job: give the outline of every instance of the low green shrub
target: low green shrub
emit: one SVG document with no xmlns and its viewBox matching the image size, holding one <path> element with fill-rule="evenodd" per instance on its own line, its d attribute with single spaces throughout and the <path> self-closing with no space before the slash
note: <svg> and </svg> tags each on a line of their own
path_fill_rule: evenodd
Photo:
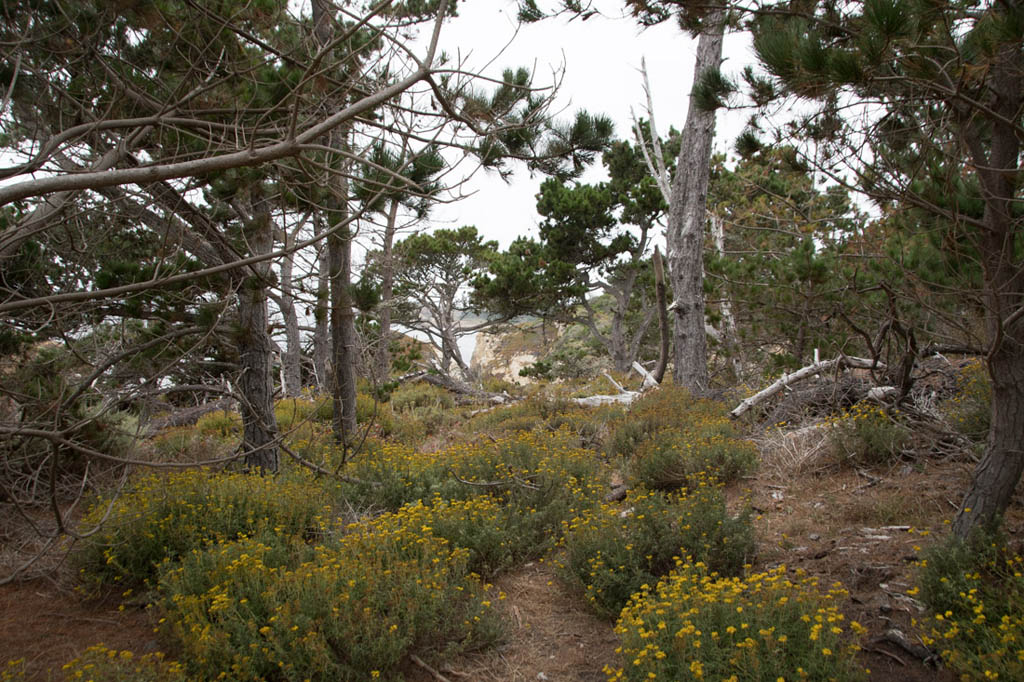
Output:
<svg viewBox="0 0 1024 682">
<path fill-rule="evenodd" d="M 728 408 L 722 403 L 709 399 L 695 398 L 685 389 L 666 386 L 649 392 L 633 403 L 627 414 L 612 426 L 611 434 L 605 449 L 611 456 L 631 457 L 638 452 L 642 443 L 661 431 L 670 429 L 688 434 L 697 439 L 711 439 L 715 437 L 730 438 L 739 437 L 736 428 L 728 416 Z"/>
<path fill-rule="evenodd" d="M 473 573 L 489 576 L 541 555 L 550 544 L 544 541 L 551 536 L 551 529 L 536 523 L 537 510 L 525 510 L 504 505 L 487 494 L 460 500 L 444 500 L 438 496 L 426 504 L 421 501 L 405 506 L 393 514 L 386 514 L 369 524 L 376 530 L 384 531 L 402 527 L 418 528 L 422 531 L 447 540 L 452 547 L 464 548 L 468 551 L 467 568 Z"/>
<path fill-rule="evenodd" d="M 347 478 L 341 489 L 341 494 L 346 503 L 357 509 L 396 511 L 404 505 L 422 499 L 430 499 L 449 476 L 444 463 L 437 453 L 420 453 L 411 447 L 401 443 L 368 439 L 363 452 L 356 453 L 340 472 Z"/>
<path fill-rule="evenodd" d="M 368 394 L 360 393 L 356 395 L 356 422 L 361 426 L 370 426 L 375 432 L 385 437 L 391 433 L 394 427 L 394 421 L 390 404 L 382 402 Z"/>
<path fill-rule="evenodd" d="M 605 492 L 598 480 L 598 462 L 592 452 L 575 446 L 573 434 L 563 430 L 552 433 L 525 432 L 509 436 L 487 444 L 461 444 L 448 449 L 443 454 L 452 474 L 440 491 L 442 496 L 453 499 L 464 499 L 485 493 L 509 510 L 509 523 L 515 524 L 524 544 L 534 546 L 534 555 L 538 555 L 555 544 L 564 520 L 593 505 Z"/>
<path fill-rule="evenodd" d="M 699 562 L 695 564 L 683 563 L 663 580 L 634 597 L 622 612 L 615 629 L 622 641 L 622 655 L 625 665 L 618 669 L 605 668 L 610 680 L 632 681 L 705 679 L 762 682 L 796 679 L 849 681 L 864 679 L 864 672 L 855 665 L 856 644 L 848 644 L 848 633 L 863 634 L 864 628 L 854 621 L 847 624 L 838 607 L 848 594 L 837 584 L 826 593 L 819 591 L 816 580 L 799 575 L 796 583 L 787 578 L 785 567 L 743 577 L 722 577 Z"/>
<path fill-rule="evenodd" d="M 326 395 L 322 395 L 315 398 L 316 407 L 312 416 L 316 420 L 329 425 L 333 419 L 333 397 Z"/>
<path fill-rule="evenodd" d="M 753 554 L 755 546 L 749 513 L 733 517 L 728 514 L 721 488 L 705 479 L 683 494 L 665 494 L 658 492 L 642 492 L 627 499 L 629 509 L 625 511 L 606 505 L 565 522 L 565 558 L 560 561 L 562 574 L 570 583 L 578 586 L 595 610 L 608 617 L 616 617 L 632 595 L 675 568 L 678 558 L 688 556 L 709 566 L 715 571 L 729 575 L 738 574 Z"/>
<path fill-rule="evenodd" d="M 718 435 L 702 438 L 680 430 L 670 429 L 658 433 L 640 446 L 636 456 L 629 461 L 628 468 L 633 478 L 648 489 L 669 491 L 691 486 L 701 479 L 703 473 L 709 473 L 722 483 L 728 483 L 752 472 L 757 467 L 758 455 L 755 445 L 748 441 Z"/>
<path fill-rule="evenodd" d="M 256 538 L 217 544 L 189 555 L 179 565 L 165 563 L 159 580 L 160 606 L 166 613 L 160 629 L 179 644 L 190 673 L 202 679 L 267 680 L 365 680 L 380 677 L 390 678 L 407 655 L 487 645 L 500 636 L 500 627 L 483 586 L 466 570 L 468 550 L 450 547 L 448 541 L 400 524 L 393 527 L 354 525 L 335 543 L 285 552 Z"/>
<path fill-rule="evenodd" d="M 278 400 L 275 404 L 275 415 L 278 427 L 282 431 L 286 431 L 302 423 L 313 419 L 318 407 L 315 401 L 303 398 L 285 398 Z"/>
<path fill-rule="evenodd" d="M 578 406 L 564 395 L 550 395 L 538 392 L 525 399 L 508 406 L 494 408 L 480 414 L 467 421 L 466 428 L 470 432 L 506 433 L 528 431 L 541 427 L 552 418 L 577 410 Z"/>
<path fill-rule="evenodd" d="M 234 453 L 235 444 L 221 437 L 209 435 L 192 426 L 166 428 L 149 441 L 148 445 L 158 462 L 200 462 L 229 457 Z"/>
<path fill-rule="evenodd" d="M 957 392 L 943 404 L 942 411 L 947 421 L 955 430 L 976 442 L 984 442 L 988 434 L 991 418 L 991 381 L 983 362 L 976 360 L 967 365 L 962 371 L 957 380 Z"/>
<path fill-rule="evenodd" d="M 390 398 L 390 404 L 394 412 L 398 413 L 409 411 L 415 408 L 428 407 L 451 409 L 455 407 L 455 402 L 450 392 L 445 389 L 424 383 L 410 383 L 398 387 L 392 394 Z"/>
<path fill-rule="evenodd" d="M 242 431 L 242 420 L 239 413 L 226 410 L 216 410 L 200 417 L 195 424 L 201 434 L 222 439 L 236 439 L 241 437 Z"/>
<path fill-rule="evenodd" d="M 899 459 L 902 448 L 910 441 L 911 431 L 877 404 L 861 401 L 837 416 L 826 421 L 826 425 L 829 430 L 829 439 L 834 453 L 840 465 L 863 466 L 873 466 L 891 464 Z"/>
<path fill-rule="evenodd" d="M 140 477 L 132 487 L 112 500 L 99 499 L 83 519 L 86 526 L 102 523 L 101 529 L 81 542 L 76 551 L 75 559 L 83 577 L 97 585 L 108 581 L 143 584 L 154 575 L 155 566 L 166 558 L 176 559 L 209 542 L 227 540 L 268 528 L 285 537 L 324 533 L 331 512 L 326 493 L 301 471 L 287 477 L 272 478 L 240 473 L 218 474 L 196 470 Z"/>
<path fill-rule="evenodd" d="M 923 623 L 928 633 L 924 643 L 940 651 L 946 665 L 965 679 L 994 679 L 1011 680 L 1024 679 L 1024 558 L 1009 548 L 1001 534 L 978 531 L 967 541 L 952 537 L 938 543 L 925 552 L 918 574 L 921 597 L 934 614 Z"/>
</svg>

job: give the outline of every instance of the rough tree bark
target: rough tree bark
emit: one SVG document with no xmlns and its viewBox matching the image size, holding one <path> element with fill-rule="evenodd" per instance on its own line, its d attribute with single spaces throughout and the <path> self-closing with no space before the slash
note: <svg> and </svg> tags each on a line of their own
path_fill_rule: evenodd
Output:
<svg viewBox="0 0 1024 682">
<path fill-rule="evenodd" d="M 321 243 L 317 250 L 317 290 L 314 314 L 313 360 L 318 392 L 327 392 L 330 386 L 329 371 L 329 361 L 331 352 L 329 322 L 329 293 L 330 289 L 329 268 L 326 246 Z M 313 218 L 316 237 L 322 236 L 323 231 L 323 217 L 318 215 Z"/>
<path fill-rule="evenodd" d="M 393 251 L 395 232 L 400 202 L 396 199 L 392 199 L 387 218 L 383 242 L 380 302 L 378 317 L 380 332 L 379 346 L 374 358 L 374 371 L 379 382 L 386 382 L 390 374 L 391 360 L 390 347 L 392 309 L 394 296 L 394 264 Z"/>
<path fill-rule="evenodd" d="M 279 456 L 277 444 L 277 427 L 273 401 L 272 364 L 272 348 L 268 330 L 267 288 L 270 280 L 270 261 L 263 261 L 250 267 L 252 274 L 243 281 L 238 293 L 238 331 L 237 336 L 241 370 L 238 385 L 241 401 L 240 409 L 243 425 L 243 448 L 247 468 L 275 474 L 279 466 Z M 243 221 L 246 240 L 253 255 L 271 254 L 273 246 L 273 227 L 270 213 L 258 187 L 251 189 L 250 215 L 246 215 L 244 206 L 238 209 Z"/>
<path fill-rule="evenodd" d="M 1021 75 L 1024 70 L 1024 59 L 1019 44 L 1010 43 L 1002 47 L 991 69 L 993 108 L 1001 117 L 979 122 L 970 110 L 959 112 L 964 141 L 977 172 L 985 202 L 983 217 L 985 228 L 979 240 L 983 268 L 987 334 L 990 345 L 988 368 L 992 383 L 991 424 L 984 456 L 978 466 L 953 524 L 953 533 L 964 539 L 976 528 L 991 524 L 999 518 L 1008 506 L 1024 470 L 1024 305 L 1024 274 L 1017 262 L 1021 236 L 1020 218 L 1014 216 L 1019 184 L 1021 142 L 1016 127 L 1024 100 Z M 983 142 L 987 136 L 989 141 L 988 152 Z"/>
<path fill-rule="evenodd" d="M 284 325 L 286 341 L 281 357 L 283 372 L 284 394 L 288 397 L 297 397 L 301 395 L 302 387 L 301 359 L 302 355 L 301 336 L 293 289 L 294 252 L 289 250 L 281 260 L 281 271 L 280 294 L 278 302 Z M 296 226 L 295 233 L 283 232 L 281 240 L 287 250 L 294 246 L 296 234 L 300 228 Z"/>
<path fill-rule="evenodd" d="M 356 387 L 355 356 L 357 349 L 353 307 L 350 293 L 351 277 L 351 234 L 349 228 L 345 227 L 330 234 L 327 243 L 330 278 L 330 325 L 332 344 L 332 384 L 334 437 L 339 443 L 348 444 L 356 433 Z M 342 177 L 338 190 L 341 194 L 340 221 L 348 220 L 347 200 L 348 182 Z"/>
<path fill-rule="evenodd" d="M 656 246 L 653 256 L 656 296 L 656 304 L 658 313 L 660 342 L 658 363 L 652 375 L 659 385 L 663 380 L 667 367 L 670 350 L 670 335 L 667 305 L 667 296 L 663 260 L 659 250 Z"/>
<path fill-rule="evenodd" d="M 331 374 L 331 392 L 333 400 L 333 426 L 335 439 L 346 446 L 356 431 L 356 392 L 355 369 L 356 337 L 350 288 L 351 280 L 351 233 L 348 208 L 349 186 L 346 170 L 342 168 L 331 174 L 327 181 L 333 186 L 334 195 L 330 201 L 330 230 L 326 242 L 330 296 Z M 326 0 L 314 0 L 312 4 L 315 44 L 323 50 L 334 38 L 333 5 Z M 350 124 L 346 123 L 327 135 L 328 148 L 340 152 L 339 159 L 343 157 L 347 147 Z"/>
<path fill-rule="evenodd" d="M 715 128 L 715 111 L 700 108 L 691 94 L 675 176 L 672 181 L 667 240 L 668 262 L 673 293 L 675 298 L 672 308 L 674 315 L 674 384 L 696 391 L 704 391 L 708 386 L 703 284 L 703 252 L 706 205 L 711 149 Z M 720 68 L 724 33 L 724 12 L 716 9 L 707 15 L 698 44 L 694 74 L 694 86 L 699 83 L 705 71 Z"/>
</svg>

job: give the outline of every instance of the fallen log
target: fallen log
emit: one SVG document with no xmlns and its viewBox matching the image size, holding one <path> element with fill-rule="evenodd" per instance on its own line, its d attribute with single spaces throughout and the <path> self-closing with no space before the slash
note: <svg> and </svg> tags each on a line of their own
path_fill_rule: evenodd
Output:
<svg viewBox="0 0 1024 682">
<path fill-rule="evenodd" d="M 838 369 L 850 368 L 869 369 L 885 369 L 884 363 L 867 359 L 847 356 L 843 355 L 831 360 L 815 362 L 790 374 L 786 374 L 766 388 L 752 396 L 744 400 L 730 412 L 730 417 L 734 419 L 739 417 L 753 407 L 771 397 L 789 386 L 818 374 L 826 373 Z"/>
<path fill-rule="evenodd" d="M 396 380 L 400 383 L 411 381 L 422 381 L 445 389 L 457 395 L 465 396 L 476 401 L 486 401 L 496 405 L 504 404 L 513 401 L 512 397 L 506 393 L 496 393 L 477 389 L 448 375 L 427 370 L 422 370 L 403 375 Z"/>
<path fill-rule="evenodd" d="M 641 396 L 641 393 L 631 391 L 614 395 L 596 395 L 583 398 L 575 398 L 574 401 L 577 404 L 590 407 L 595 407 L 610 404 L 619 404 L 628 405 Z"/>
</svg>

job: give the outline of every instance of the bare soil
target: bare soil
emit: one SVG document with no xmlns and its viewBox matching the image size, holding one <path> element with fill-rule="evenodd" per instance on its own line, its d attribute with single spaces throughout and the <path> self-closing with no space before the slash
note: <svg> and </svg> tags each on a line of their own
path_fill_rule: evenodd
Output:
<svg viewBox="0 0 1024 682">
<path fill-rule="evenodd" d="M 913 586 L 917 550 L 945 531 L 974 463 L 935 458 L 884 470 L 837 470 L 826 465 L 790 467 L 767 461 L 761 473 L 729 491 L 734 505 L 751 504 L 757 515 L 760 551 L 754 570 L 782 565 L 819 577 L 824 586 L 839 580 L 850 594 L 846 615 L 870 629 L 862 639 L 863 661 L 873 680 L 908 682 L 925 681 L 951 682 L 956 677 L 893 641 L 892 631 L 900 631 L 911 644 L 919 641 L 910 620 L 922 616 L 922 605 L 906 592 Z M 615 652 L 617 642 L 611 623 L 590 614 L 583 601 L 560 583 L 546 562 L 534 562 L 495 580 L 495 588 L 508 596 L 502 603 L 509 630 L 506 642 L 490 650 L 445 661 L 409 662 L 404 675 L 413 682 L 444 680 L 597 682 L 605 679 L 604 665 L 619 665 Z M 0 667 L 9 659 L 25 658 L 28 680 L 58 679 L 61 666 L 94 643 L 146 654 L 159 648 L 148 612 L 138 607 L 120 608 L 116 596 L 92 602 L 50 580 L 38 579 L 0 587 Z M 1024 525 L 1024 514 L 1019 499 L 1008 514 L 1006 525 L 1009 536 L 1018 538 Z"/>
</svg>

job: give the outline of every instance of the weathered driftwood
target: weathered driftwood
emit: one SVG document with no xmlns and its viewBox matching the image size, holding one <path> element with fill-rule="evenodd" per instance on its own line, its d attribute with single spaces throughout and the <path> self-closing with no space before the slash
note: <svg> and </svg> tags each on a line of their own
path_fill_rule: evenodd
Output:
<svg viewBox="0 0 1024 682">
<path fill-rule="evenodd" d="M 834 359 L 813 363 L 790 374 L 785 374 L 771 385 L 754 395 L 742 401 L 735 409 L 730 412 L 730 417 L 736 419 L 753 407 L 781 391 L 788 386 L 816 375 L 832 371 L 836 369 L 850 368 L 871 369 L 885 369 L 885 364 L 868 359 L 845 356 L 841 356 Z"/>
<path fill-rule="evenodd" d="M 619 384 L 607 371 L 603 372 L 603 376 L 617 389 L 620 394 L 625 394 L 630 393 L 626 389 Z"/>
<path fill-rule="evenodd" d="M 650 388 L 658 387 L 660 383 L 656 377 L 645 369 L 639 362 L 635 361 L 632 363 L 632 367 L 643 379 L 642 390 L 646 390 Z"/>
<path fill-rule="evenodd" d="M 583 398 L 577 398 L 573 401 L 580 405 L 591 407 L 595 407 L 608 404 L 618 404 L 629 405 L 643 394 L 636 392 L 626 392 L 615 395 L 596 395 Z"/>
<path fill-rule="evenodd" d="M 497 393 L 480 390 L 473 387 L 450 376 L 425 370 L 405 374 L 397 379 L 399 383 L 407 381 L 422 381 L 445 389 L 453 393 L 476 400 L 488 401 L 494 404 L 502 404 L 513 401 L 507 393 Z"/>
</svg>

